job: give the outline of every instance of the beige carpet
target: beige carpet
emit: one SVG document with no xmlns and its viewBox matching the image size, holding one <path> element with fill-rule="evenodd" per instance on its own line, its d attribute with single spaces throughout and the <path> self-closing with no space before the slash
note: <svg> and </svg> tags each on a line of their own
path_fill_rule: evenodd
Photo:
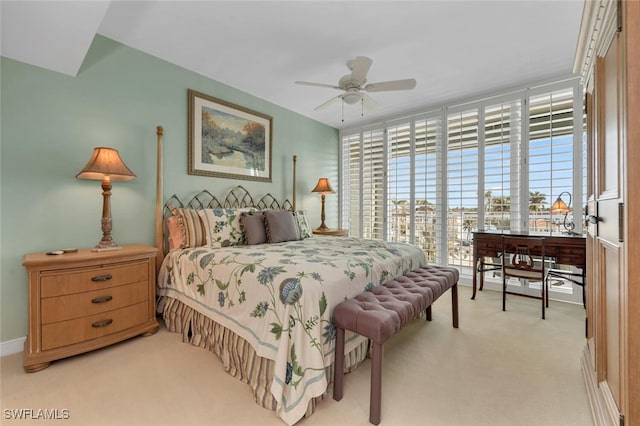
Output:
<svg viewBox="0 0 640 426">
<path fill-rule="evenodd" d="M 501 312 L 500 293 L 484 291 L 472 302 L 469 287 L 460 288 L 460 329 L 451 328 L 450 297 L 447 292 L 433 307 L 434 319 L 431 323 L 416 320 L 385 344 L 382 425 L 489 425 L 493 426 L 592 425 L 579 362 L 584 345 L 584 311 L 581 306 L 552 302 L 545 321 L 540 319 L 539 301 L 515 296 L 508 297 L 507 312 Z M 9 409 L 31 409 L 68 410 L 69 418 L 54 423 L 68 425 L 284 425 L 273 413 L 254 404 L 248 386 L 225 373 L 216 357 L 207 351 L 182 343 L 179 335 L 167 332 L 162 326 L 156 336 L 136 338 L 98 351 L 55 362 L 45 370 L 30 374 L 22 372 L 22 353 L 1 358 L 1 424 L 28 423 L 8 418 Z M 321 401 L 315 415 L 298 423 L 302 425 L 368 425 L 370 363 L 366 363 L 345 378 L 345 397 L 338 403 L 329 396 Z M 53 421 L 31 420 L 32 424 L 49 424 Z"/>
</svg>

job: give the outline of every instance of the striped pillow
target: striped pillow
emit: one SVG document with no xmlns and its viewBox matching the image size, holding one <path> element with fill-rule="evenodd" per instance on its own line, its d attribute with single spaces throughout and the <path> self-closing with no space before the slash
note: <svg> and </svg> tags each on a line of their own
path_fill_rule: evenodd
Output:
<svg viewBox="0 0 640 426">
<path fill-rule="evenodd" d="M 196 210 L 185 208 L 170 208 L 172 216 L 177 217 L 178 224 L 182 232 L 182 243 L 179 248 L 184 248 L 199 247 L 205 245 L 206 241 L 204 229 L 202 222 Z"/>
</svg>

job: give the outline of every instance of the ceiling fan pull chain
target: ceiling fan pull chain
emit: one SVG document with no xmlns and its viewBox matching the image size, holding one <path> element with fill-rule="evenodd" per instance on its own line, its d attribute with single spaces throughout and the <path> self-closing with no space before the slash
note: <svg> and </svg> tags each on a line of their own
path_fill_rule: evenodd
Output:
<svg viewBox="0 0 640 426">
<path fill-rule="evenodd" d="M 361 117 L 365 116 L 364 115 L 364 97 L 361 97 Z"/>
<path fill-rule="evenodd" d="M 342 100 L 342 122 L 344 122 L 344 98 L 340 99 Z"/>
</svg>

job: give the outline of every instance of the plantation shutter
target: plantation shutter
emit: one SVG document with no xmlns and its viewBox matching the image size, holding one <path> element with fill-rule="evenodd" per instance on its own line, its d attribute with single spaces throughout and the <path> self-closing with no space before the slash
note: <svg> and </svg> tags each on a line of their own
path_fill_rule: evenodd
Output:
<svg viewBox="0 0 640 426">
<path fill-rule="evenodd" d="M 361 175 L 362 183 L 361 187 L 362 195 L 362 233 L 361 237 L 373 239 L 384 239 L 385 235 L 385 228 L 384 211 L 386 178 L 385 173 L 384 132 L 381 128 L 375 130 L 363 132 L 362 168 Z"/>
<path fill-rule="evenodd" d="M 389 214 L 389 221 L 388 240 L 400 242 L 411 242 L 411 207 L 412 203 L 411 182 L 412 161 L 411 140 L 411 126 L 409 122 L 387 128 L 388 152 L 388 199 L 387 210 Z"/>
<path fill-rule="evenodd" d="M 415 233 L 414 242 L 424 250 L 428 262 L 435 264 L 444 264 L 445 260 L 439 253 L 443 253 L 441 249 L 443 226 L 443 218 L 442 209 L 437 207 L 442 203 L 444 186 L 443 180 L 441 152 L 443 141 L 442 119 L 437 118 L 416 120 L 414 127 L 415 137 L 415 169 L 414 180 L 415 214 L 414 221 Z"/>
<path fill-rule="evenodd" d="M 449 262 L 450 265 L 468 266 L 471 262 L 471 253 L 472 231 L 477 228 L 478 178 L 478 109 L 473 109 L 447 115 L 447 203 L 448 207 L 447 230 Z"/>
<path fill-rule="evenodd" d="M 340 196 L 341 198 L 341 227 L 349 229 L 352 236 L 360 236 L 361 218 L 361 199 L 360 195 L 361 175 L 361 141 L 360 134 L 356 134 L 343 137 L 342 142 L 342 172 Z"/>
<path fill-rule="evenodd" d="M 560 231 L 564 230 L 558 225 L 561 219 L 560 215 L 551 215 L 550 210 L 551 205 L 563 190 L 573 193 L 573 89 L 565 89 L 529 97 L 529 190 L 535 202 L 531 203 L 529 226 L 529 231 Z M 569 200 L 565 197 L 565 202 Z"/>
<path fill-rule="evenodd" d="M 484 107 L 484 198 L 481 204 L 484 212 L 483 230 L 520 230 L 521 204 L 520 200 L 521 174 L 520 145 L 521 141 L 521 103 L 519 99 L 508 102 L 492 103 Z"/>
</svg>

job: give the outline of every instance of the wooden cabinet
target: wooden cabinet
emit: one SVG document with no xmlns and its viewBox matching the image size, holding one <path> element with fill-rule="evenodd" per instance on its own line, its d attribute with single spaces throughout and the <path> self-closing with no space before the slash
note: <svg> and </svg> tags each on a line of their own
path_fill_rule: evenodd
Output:
<svg viewBox="0 0 640 426">
<path fill-rule="evenodd" d="M 350 234 L 348 229 L 327 229 L 323 230 L 317 229 L 315 229 L 312 231 L 314 235 L 329 236 L 342 236 L 346 237 Z"/>
<path fill-rule="evenodd" d="M 28 315 L 28 331 L 24 353 L 24 369 L 28 372 L 34 372 L 48 367 L 51 361 L 97 349 L 137 335 L 149 335 L 157 332 L 158 324 L 155 316 L 156 248 L 145 245 L 129 245 L 119 250 L 96 252 L 86 249 L 60 255 L 48 255 L 44 253 L 26 254 L 23 263 L 28 273 L 29 298 Z"/>
</svg>

